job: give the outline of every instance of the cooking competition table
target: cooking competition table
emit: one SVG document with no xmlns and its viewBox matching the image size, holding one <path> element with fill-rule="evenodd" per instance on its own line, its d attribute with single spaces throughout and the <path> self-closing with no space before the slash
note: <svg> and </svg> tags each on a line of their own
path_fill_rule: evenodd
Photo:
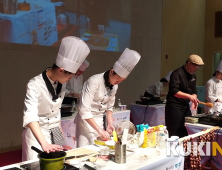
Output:
<svg viewBox="0 0 222 170">
<path fill-rule="evenodd" d="M 208 129 L 214 127 L 214 126 L 202 124 L 194 124 L 185 122 L 185 125 L 189 135 L 192 134 L 197 133 L 203 130 L 204 129 Z M 211 160 L 214 165 L 220 170 L 222 170 L 222 156 L 217 150 L 217 155 L 215 156 L 201 156 L 201 162 L 202 164 L 207 161 Z M 218 143 L 221 148 L 222 148 L 222 129 L 218 129 L 220 130 L 216 131 L 215 136 L 216 136 L 214 140 L 215 141 Z M 212 146 L 211 148 L 211 154 L 212 152 Z"/>
<path fill-rule="evenodd" d="M 148 123 L 149 126 L 165 125 L 165 104 L 148 105 L 141 105 L 132 103 L 130 104 L 131 116 L 132 122 L 136 125 L 144 123 Z"/>
<path fill-rule="evenodd" d="M 67 117 L 62 117 L 61 124 L 64 134 L 65 140 L 65 144 L 66 145 L 62 146 L 68 150 L 76 148 L 76 139 L 75 141 L 76 130 L 79 130 L 77 129 L 76 128 L 76 123 L 75 125 L 74 120 L 76 116 L 77 112 L 74 112 L 71 116 Z M 113 122 L 114 126 L 119 122 L 125 120 L 130 120 L 130 110 L 126 110 L 120 111 L 114 110 L 113 115 Z"/>
<path fill-rule="evenodd" d="M 50 46 L 58 40 L 57 25 L 56 19 L 55 4 L 53 3 L 48 2 L 46 3 L 42 3 L 42 7 L 40 7 L 36 9 L 32 9 L 28 11 L 17 11 L 17 13 L 13 15 L 11 14 L 6 14 L 0 13 L 0 23 L 1 29 L 0 42 L 19 43 L 26 44 L 41 45 L 45 45 Z"/>
<path fill-rule="evenodd" d="M 184 168 L 184 157 L 179 155 L 175 157 L 172 155 L 168 157 L 167 157 L 165 153 L 163 152 L 159 155 L 151 155 L 151 153 L 156 153 L 155 148 L 140 148 L 138 149 L 142 149 L 144 153 L 148 153 L 150 156 L 145 160 L 141 161 L 141 159 L 139 159 L 139 156 L 135 157 L 136 154 L 133 152 L 128 152 L 127 150 L 126 157 L 126 163 L 120 164 L 118 164 L 110 160 L 106 162 L 105 167 L 102 169 L 110 170 L 114 170 L 118 169 L 125 170 L 164 170 L 168 169 L 179 170 L 183 170 Z M 37 159 L 29 161 L 19 163 L 10 165 L 3 167 L 0 168 L 2 170 L 4 170 L 15 167 L 20 168 L 20 166 L 29 163 L 39 161 L 38 158 Z M 84 147 L 82 147 L 90 150 L 99 152 L 100 148 L 98 146 L 90 145 L 88 146 Z M 72 152 L 75 150 L 71 150 L 66 152 Z"/>
</svg>

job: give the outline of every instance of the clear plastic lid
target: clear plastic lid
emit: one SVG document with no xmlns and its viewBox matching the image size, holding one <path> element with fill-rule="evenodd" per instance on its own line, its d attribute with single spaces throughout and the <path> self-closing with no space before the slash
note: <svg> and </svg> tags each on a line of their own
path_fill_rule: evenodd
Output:
<svg viewBox="0 0 222 170">
<path fill-rule="evenodd" d="M 162 131 L 165 129 L 162 127 L 160 127 L 159 130 Z"/>
</svg>

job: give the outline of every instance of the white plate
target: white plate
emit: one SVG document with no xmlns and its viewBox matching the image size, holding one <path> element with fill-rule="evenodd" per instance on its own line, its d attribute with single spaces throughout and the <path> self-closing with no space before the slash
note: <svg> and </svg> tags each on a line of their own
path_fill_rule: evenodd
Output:
<svg viewBox="0 0 222 170">
<path fill-rule="evenodd" d="M 115 141 L 111 140 L 107 141 L 106 140 L 105 144 L 111 146 L 115 146 Z"/>
</svg>

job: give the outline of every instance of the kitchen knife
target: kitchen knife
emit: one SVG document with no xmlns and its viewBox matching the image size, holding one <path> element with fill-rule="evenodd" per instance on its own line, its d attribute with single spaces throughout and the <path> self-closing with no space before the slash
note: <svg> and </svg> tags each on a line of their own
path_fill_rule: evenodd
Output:
<svg viewBox="0 0 222 170">
<path fill-rule="evenodd" d="M 65 158 L 65 160 L 77 158 L 81 158 L 81 157 L 94 155 L 96 153 L 90 153 L 88 154 L 84 154 L 73 156 L 69 156 Z"/>
</svg>

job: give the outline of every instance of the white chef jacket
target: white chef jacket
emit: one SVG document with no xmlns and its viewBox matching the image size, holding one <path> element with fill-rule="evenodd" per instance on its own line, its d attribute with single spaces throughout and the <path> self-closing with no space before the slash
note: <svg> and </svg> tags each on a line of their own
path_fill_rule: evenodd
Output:
<svg viewBox="0 0 222 170">
<path fill-rule="evenodd" d="M 35 121 L 39 122 L 40 128 L 44 136 L 48 143 L 51 143 L 50 129 L 59 126 L 61 118 L 60 108 L 66 91 L 66 86 L 62 85 L 61 91 L 59 95 L 59 97 L 55 102 L 52 100 L 52 96 L 50 92 L 49 92 L 42 76 L 42 74 L 39 75 L 33 78 L 28 82 L 27 87 L 26 95 L 24 103 L 25 105 L 24 107 L 23 126 L 25 128 L 22 135 L 23 139 L 22 150 L 23 161 L 29 160 L 37 158 L 37 153 L 31 149 L 31 146 L 34 146 L 42 150 L 41 146 L 40 145 L 32 133 L 30 128 L 26 128 L 26 126 L 30 123 Z"/>
<path fill-rule="evenodd" d="M 222 81 L 217 79 L 216 77 L 213 77 L 209 80 L 208 80 L 205 86 L 205 98 L 206 102 L 209 102 L 214 103 L 218 98 L 221 102 L 222 100 Z M 208 112 L 210 108 L 206 106 L 204 106 L 204 111 L 207 112 Z"/>
<path fill-rule="evenodd" d="M 148 87 L 146 91 L 150 94 L 154 95 L 158 95 L 159 96 L 162 91 L 163 93 L 164 88 L 163 90 L 163 83 L 162 82 L 158 82 Z"/>
<path fill-rule="evenodd" d="M 115 102 L 115 95 L 117 91 L 118 85 L 114 85 L 112 90 L 105 86 L 104 73 L 100 73 L 102 74 L 97 74 L 92 76 L 84 83 L 80 100 L 79 108 L 79 112 L 75 120 L 76 125 L 77 129 L 76 133 L 77 147 L 80 147 L 95 143 L 94 142 L 94 139 L 98 137 L 99 136 L 96 130 L 93 129 L 84 119 L 94 118 L 95 122 L 97 123 L 99 127 L 103 129 L 103 115 L 107 110 L 112 111 L 113 111 L 113 107 Z"/>
<path fill-rule="evenodd" d="M 78 76 L 74 75 L 72 77 L 67 83 L 66 87 L 69 92 L 74 93 L 80 94 L 82 89 L 83 83 L 83 75 Z"/>
</svg>

